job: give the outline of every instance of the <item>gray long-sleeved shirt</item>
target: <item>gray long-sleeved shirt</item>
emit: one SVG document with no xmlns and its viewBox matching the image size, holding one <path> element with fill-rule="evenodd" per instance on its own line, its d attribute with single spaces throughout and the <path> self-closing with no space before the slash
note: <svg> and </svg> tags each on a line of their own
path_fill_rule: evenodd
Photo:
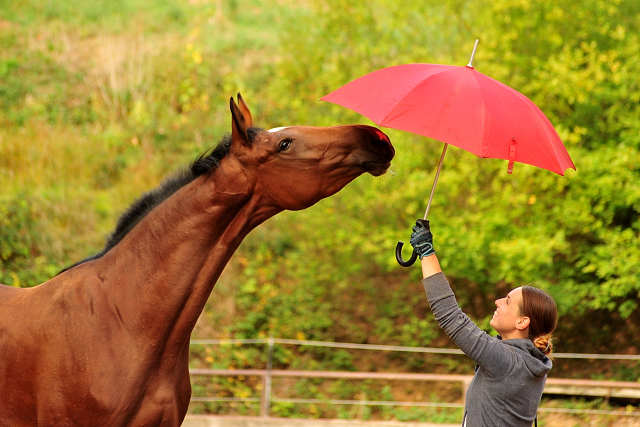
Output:
<svg viewBox="0 0 640 427">
<path fill-rule="evenodd" d="M 438 273 L 422 280 L 434 316 L 445 332 L 463 352 L 477 363 L 476 372 L 466 394 L 465 414 L 467 427 L 530 427 L 534 421 L 547 376 L 552 367 L 552 361 L 535 347 L 530 339 L 518 339 L 502 340 L 492 337 L 477 327 L 462 311 L 458 305 L 453 292 L 443 273 Z"/>
</svg>

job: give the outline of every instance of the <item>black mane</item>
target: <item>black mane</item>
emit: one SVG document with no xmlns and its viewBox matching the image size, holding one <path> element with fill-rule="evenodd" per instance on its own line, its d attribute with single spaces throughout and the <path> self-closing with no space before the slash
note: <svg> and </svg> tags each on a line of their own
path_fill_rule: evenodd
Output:
<svg viewBox="0 0 640 427">
<path fill-rule="evenodd" d="M 160 186 L 144 194 L 136 200 L 132 204 L 119 219 L 113 232 L 108 236 L 105 246 L 102 251 L 62 270 L 59 274 L 85 262 L 99 258 L 119 243 L 146 215 L 181 188 L 188 184 L 203 174 L 209 173 L 217 169 L 221 161 L 231 152 L 231 135 L 227 133 L 213 150 L 203 152 L 187 169 L 179 171 L 162 182 Z M 252 143 L 256 135 L 264 129 L 253 127 L 246 130 Z"/>
</svg>

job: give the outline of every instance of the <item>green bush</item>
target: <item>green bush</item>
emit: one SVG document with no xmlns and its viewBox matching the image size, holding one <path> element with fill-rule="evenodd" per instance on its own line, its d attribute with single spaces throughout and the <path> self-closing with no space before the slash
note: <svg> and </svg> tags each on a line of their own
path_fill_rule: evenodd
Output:
<svg viewBox="0 0 640 427">
<path fill-rule="evenodd" d="M 0 199 L 0 282 L 10 286 L 19 287 L 33 286 L 49 278 L 54 273 L 55 268 L 42 250 L 42 246 L 46 239 L 46 235 L 39 225 L 32 202 L 26 197 Z"/>
</svg>

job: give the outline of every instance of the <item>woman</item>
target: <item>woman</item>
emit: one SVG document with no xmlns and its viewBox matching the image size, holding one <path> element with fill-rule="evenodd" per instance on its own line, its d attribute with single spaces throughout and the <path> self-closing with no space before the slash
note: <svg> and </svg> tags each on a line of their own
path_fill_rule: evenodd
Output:
<svg viewBox="0 0 640 427">
<path fill-rule="evenodd" d="M 512 290 L 507 296 L 496 301 L 496 310 L 489 324 L 500 334 L 496 339 L 478 328 L 459 308 L 454 295 L 441 269 L 433 247 L 433 240 L 428 221 L 416 220 L 410 242 L 422 261 L 423 283 L 432 310 L 437 321 L 447 334 L 463 352 L 477 363 L 476 372 L 467 392 L 463 425 L 469 427 L 530 427 L 534 421 L 547 376 L 552 367 L 550 356 L 552 350 L 551 335 L 557 324 L 557 307 L 552 298 L 543 291 L 533 287 L 525 286 Z"/>
</svg>

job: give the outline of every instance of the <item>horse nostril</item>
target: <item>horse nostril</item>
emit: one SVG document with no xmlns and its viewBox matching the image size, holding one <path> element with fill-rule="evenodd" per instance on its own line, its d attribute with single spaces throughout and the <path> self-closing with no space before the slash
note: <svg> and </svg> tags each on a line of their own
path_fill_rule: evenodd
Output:
<svg viewBox="0 0 640 427">
<path fill-rule="evenodd" d="M 375 128 L 376 135 L 371 137 L 370 140 L 373 147 L 378 151 L 386 155 L 391 159 L 395 156 L 395 150 L 389 139 L 387 135 L 380 131 Z"/>
<path fill-rule="evenodd" d="M 392 145 L 388 136 L 383 132 L 380 129 L 369 126 L 359 126 L 361 130 L 365 132 L 371 145 L 374 150 L 388 157 L 393 158 L 395 154 L 395 150 Z"/>
<path fill-rule="evenodd" d="M 390 140 L 388 136 L 377 128 L 373 128 L 374 131 L 378 139 L 385 141 L 390 144 Z"/>
</svg>

